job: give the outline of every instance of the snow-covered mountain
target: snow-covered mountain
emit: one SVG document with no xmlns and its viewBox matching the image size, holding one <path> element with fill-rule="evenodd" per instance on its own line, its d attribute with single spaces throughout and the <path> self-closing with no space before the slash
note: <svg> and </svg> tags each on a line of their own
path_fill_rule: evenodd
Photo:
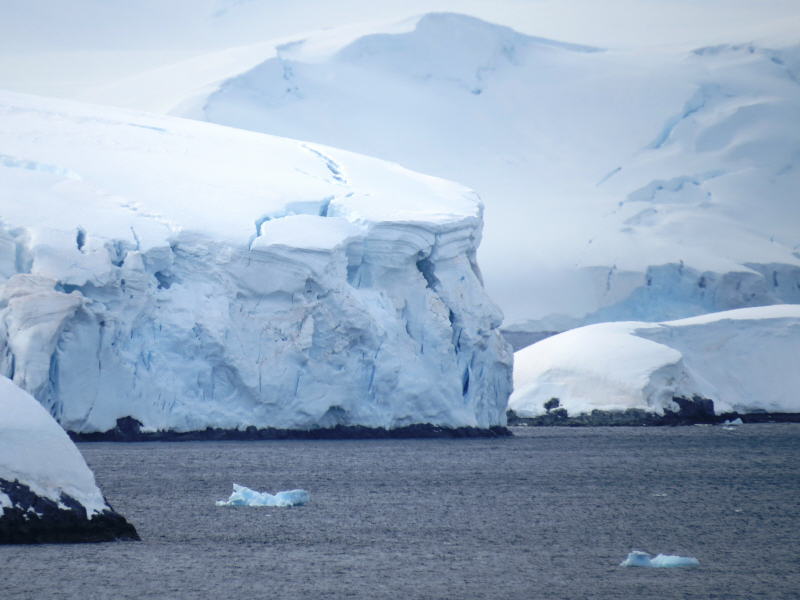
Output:
<svg viewBox="0 0 800 600">
<path fill-rule="evenodd" d="M 663 323 L 625 322 L 595 324 L 564 332 L 520 350 L 515 355 L 514 388 L 509 407 L 522 417 L 533 417 L 546 413 L 545 404 L 553 398 L 572 416 L 594 410 L 617 411 L 636 409 L 658 414 L 679 409 L 672 399 L 700 397 L 712 400 L 717 414 L 734 411 L 744 413 L 761 411 L 800 413 L 798 358 L 800 354 L 800 305 L 776 305 L 740 309 Z"/>
<path fill-rule="evenodd" d="M 502 316 L 484 292 L 476 259 L 482 224 L 482 207 L 474 193 L 459 185 L 346 151 L 193 121 L 2 92 L 0 102 L 0 372 L 34 395 L 68 429 L 78 432 L 109 431 L 120 417 L 132 416 L 148 430 L 262 427 L 301 429 L 343 424 L 393 428 L 417 423 L 486 427 L 503 423 L 510 386 L 511 353 L 498 331 Z"/>
<path fill-rule="evenodd" d="M 96 484 L 94 476 L 76 447 L 65 432 L 36 400 L 5 377 L 0 376 L 0 544 L 6 543 L 93 542 L 120 539 L 138 539 L 135 529 L 109 506 Z"/>
<path fill-rule="evenodd" d="M 744 306 L 800 301 L 800 44 L 783 36 L 695 49 L 655 47 L 611 50 L 538 38 L 464 15 L 439 13 L 408 20 L 367 35 L 330 31 L 265 50 L 264 46 L 212 54 L 112 85 L 96 93 L 114 103 L 126 98 L 183 116 L 333 145 L 395 161 L 414 169 L 466 183 L 479 192 L 489 209 L 481 258 L 489 292 L 505 312 L 507 326 L 521 332 L 559 331 L 582 324 L 613 319 L 663 320 Z"/>
</svg>

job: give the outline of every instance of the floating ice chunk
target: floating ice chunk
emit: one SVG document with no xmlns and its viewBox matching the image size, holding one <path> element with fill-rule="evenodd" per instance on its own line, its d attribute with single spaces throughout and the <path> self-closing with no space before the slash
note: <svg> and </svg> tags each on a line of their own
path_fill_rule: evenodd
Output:
<svg viewBox="0 0 800 600">
<path fill-rule="evenodd" d="M 234 483 L 232 495 L 226 500 L 221 500 L 216 502 L 216 506 L 266 506 L 277 507 L 300 506 L 309 502 L 310 496 L 306 490 L 299 489 L 277 492 L 275 495 L 264 492 L 259 492 Z"/>
<path fill-rule="evenodd" d="M 734 426 L 743 425 L 744 423 L 741 418 L 738 418 L 730 420 L 724 422 L 723 425 L 727 427 L 730 426 Z"/>
<path fill-rule="evenodd" d="M 659 554 L 653 558 L 649 553 L 633 550 L 628 556 L 620 565 L 627 567 L 644 567 L 663 568 L 693 566 L 699 566 L 699 560 L 692 557 L 682 557 L 680 556 Z"/>
</svg>

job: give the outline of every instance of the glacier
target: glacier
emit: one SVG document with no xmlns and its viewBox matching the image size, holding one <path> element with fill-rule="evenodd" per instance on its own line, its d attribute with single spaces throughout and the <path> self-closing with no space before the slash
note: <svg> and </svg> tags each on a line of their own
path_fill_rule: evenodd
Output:
<svg viewBox="0 0 800 600">
<path fill-rule="evenodd" d="M 266 428 L 301 430 L 356 425 L 388 429 L 423 423 L 447 427 L 489 427 L 505 424 L 505 407 L 511 388 L 512 353 L 498 331 L 503 315 L 486 295 L 476 257 L 483 221 L 483 206 L 474 192 L 457 184 L 409 171 L 396 165 L 323 146 L 181 119 L 0 91 L 0 359 L 0 372 L 37 398 L 66 430 L 81 433 L 109 431 L 125 416 L 137 420 L 143 431 Z"/>
<path fill-rule="evenodd" d="M 546 413 L 545 403 L 554 398 L 569 415 L 589 414 L 596 410 L 619 412 L 634 409 L 661 415 L 666 411 L 679 412 L 681 408 L 674 398 L 711 400 L 716 414 L 736 412 L 800 413 L 800 399 L 796 393 L 800 382 L 797 359 L 800 354 L 800 305 L 774 305 L 739 309 L 662 323 L 618 322 L 588 325 L 547 338 L 515 353 L 514 390 L 508 405 L 520 417 L 536 417 Z"/>
<path fill-rule="evenodd" d="M 94 476 L 77 448 L 64 431 L 35 399 L 5 377 L 0 376 L 0 544 L 109 541 L 119 539 L 139 540 L 136 530 L 108 504 L 96 484 Z"/>
<path fill-rule="evenodd" d="M 310 495 L 306 490 L 300 489 L 285 491 L 280 491 L 273 495 L 266 492 L 258 492 L 249 488 L 233 483 L 233 491 L 228 499 L 215 502 L 217 506 L 256 506 L 279 507 L 302 506 L 306 504 L 310 501 Z"/>
<path fill-rule="evenodd" d="M 654 47 L 645 39 L 623 48 L 559 42 L 457 13 L 430 13 L 401 21 L 285 37 L 274 43 L 214 52 L 85 92 L 106 102 L 150 107 L 177 115 L 336 146 L 394 161 L 413 169 L 459 181 L 478 191 L 490 210 L 480 256 L 488 290 L 506 315 L 505 329 L 518 347 L 571 327 L 612 320 L 664 321 L 749 306 L 800 302 L 800 211 L 796 191 L 800 186 L 800 89 L 797 85 L 800 59 L 796 35 L 786 35 L 790 20 L 750 41 L 739 30 L 696 37 L 692 45 L 675 41 Z M 575 42 L 597 39 L 589 33 Z"/>
<path fill-rule="evenodd" d="M 699 566 L 699 560 L 693 557 L 685 557 L 673 555 L 667 555 L 659 554 L 655 557 L 645 552 L 633 550 L 628 556 L 620 565 L 627 567 L 646 567 L 661 568 L 690 567 Z"/>
</svg>

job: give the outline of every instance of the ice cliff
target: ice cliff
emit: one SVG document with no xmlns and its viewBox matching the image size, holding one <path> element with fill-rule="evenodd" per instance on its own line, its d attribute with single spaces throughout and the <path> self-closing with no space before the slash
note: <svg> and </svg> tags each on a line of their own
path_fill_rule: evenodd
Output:
<svg viewBox="0 0 800 600">
<path fill-rule="evenodd" d="M 36 397 L 66 429 L 81 432 L 112 430 L 118 418 L 132 416 L 147 430 L 265 427 L 300 429 L 346 425 L 394 428 L 417 423 L 485 428 L 502 423 L 511 386 L 511 352 L 497 331 L 503 316 L 484 292 L 475 254 L 481 237 L 482 206 L 474 193 L 456 184 L 411 172 L 395 165 L 330 148 L 186 120 L 2 92 L 0 104 L 0 372 Z"/>
<path fill-rule="evenodd" d="M 109 541 L 117 539 L 139 539 L 134 528 L 110 507 L 97 486 L 93 475 L 80 453 L 64 431 L 31 396 L 4 377 L 0 376 L 0 543 L 38 543 L 95 541 Z"/>
<path fill-rule="evenodd" d="M 800 305 L 776 305 L 733 310 L 663 323 L 625 322 L 595 324 L 560 333 L 515 353 L 514 391 L 508 405 L 521 417 L 534 417 L 545 413 L 545 403 L 555 397 L 571 416 L 595 410 L 614 411 L 637 409 L 657 414 L 680 409 L 673 399 L 698 397 L 713 400 L 715 412 L 800 412 L 798 357 L 800 353 Z"/>
</svg>

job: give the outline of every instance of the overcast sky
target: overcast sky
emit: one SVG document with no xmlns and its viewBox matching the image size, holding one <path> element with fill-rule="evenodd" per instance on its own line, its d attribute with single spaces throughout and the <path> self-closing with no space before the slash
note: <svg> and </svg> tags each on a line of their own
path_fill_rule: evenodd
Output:
<svg viewBox="0 0 800 600">
<path fill-rule="evenodd" d="M 94 86 L 209 51 L 310 32 L 360 22 L 388 22 L 431 11 L 463 12 L 512 27 L 527 34 L 605 47 L 672 46 L 689 48 L 725 42 L 768 41 L 777 37 L 800 39 L 800 0 L 335 0 L 28 0 L 0 0 L 0 88 L 55 95 L 77 96 L 82 88 Z"/>
</svg>

